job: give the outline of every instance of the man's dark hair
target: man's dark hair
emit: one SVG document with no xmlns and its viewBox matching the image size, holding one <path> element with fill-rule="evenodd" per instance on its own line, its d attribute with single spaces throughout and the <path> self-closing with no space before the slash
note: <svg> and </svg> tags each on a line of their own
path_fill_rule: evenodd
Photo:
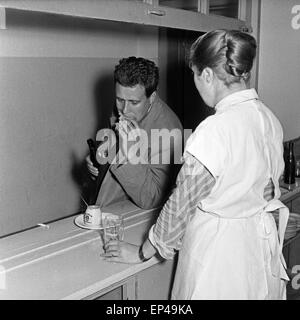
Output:
<svg viewBox="0 0 300 320">
<path fill-rule="evenodd" d="M 139 84 L 145 87 L 146 98 L 150 96 L 153 92 L 157 90 L 158 83 L 159 79 L 159 72 L 158 68 L 153 61 L 148 60 L 140 57 L 131 56 L 131 57 L 120 59 L 119 64 L 115 67 L 114 76 L 114 82 L 126 87 L 131 87 L 135 86 Z"/>
</svg>

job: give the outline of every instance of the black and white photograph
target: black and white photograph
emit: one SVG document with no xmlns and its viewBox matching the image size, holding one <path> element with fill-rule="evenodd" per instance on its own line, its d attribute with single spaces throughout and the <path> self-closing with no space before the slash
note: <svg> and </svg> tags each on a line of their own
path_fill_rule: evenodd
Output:
<svg viewBox="0 0 300 320">
<path fill-rule="evenodd" d="M 119 316 L 138 318 L 169 316 L 199 318 L 201 306 L 193 301 L 225 301 L 300 300 L 300 0 L 0 0 L 0 300 L 101 300 L 99 313 L 113 319 Z"/>
</svg>

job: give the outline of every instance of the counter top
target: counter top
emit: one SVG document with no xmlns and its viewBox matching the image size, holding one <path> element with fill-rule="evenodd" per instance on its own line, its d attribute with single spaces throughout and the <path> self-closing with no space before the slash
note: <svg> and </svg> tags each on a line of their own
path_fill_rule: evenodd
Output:
<svg viewBox="0 0 300 320">
<path fill-rule="evenodd" d="M 122 281 L 160 262 L 160 260 L 155 257 L 144 263 L 132 265 L 106 262 L 99 256 L 103 252 L 101 231 L 81 229 L 74 224 L 75 216 L 49 223 L 46 227 L 41 226 L 0 239 L 0 300 L 9 299 L 83 299 Z M 125 223 L 125 241 L 140 245 L 144 239 L 151 225 L 155 222 L 159 209 L 143 210 L 137 207 L 128 201 L 123 201 L 102 210 L 106 212 L 123 215 Z M 300 179 L 297 179 L 296 183 L 292 186 L 281 184 L 282 195 L 281 201 L 289 201 L 300 195 Z"/>
<path fill-rule="evenodd" d="M 144 263 L 132 265 L 106 262 L 100 256 L 103 251 L 100 231 L 81 229 L 74 224 L 74 216 L 48 224 L 48 227 L 39 227 L 0 239 L 0 277 L 2 272 L 2 284 L 5 277 L 4 289 L 0 287 L 0 300 L 7 299 L 81 299 L 121 281 L 159 262 L 155 257 Z M 158 210 L 141 210 L 129 202 L 125 201 L 103 211 L 124 215 L 125 225 L 125 241 L 140 245 L 154 220 Z"/>
</svg>

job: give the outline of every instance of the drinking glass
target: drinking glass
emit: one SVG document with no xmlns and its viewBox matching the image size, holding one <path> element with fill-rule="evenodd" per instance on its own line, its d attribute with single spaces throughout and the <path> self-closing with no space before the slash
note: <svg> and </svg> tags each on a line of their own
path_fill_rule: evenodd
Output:
<svg viewBox="0 0 300 320">
<path fill-rule="evenodd" d="M 105 218 L 104 216 L 102 221 L 103 225 L 104 245 L 106 245 L 110 240 L 122 241 L 124 237 L 124 224 L 123 217 L 119 216 L 106 216 Z"/>
</svg>

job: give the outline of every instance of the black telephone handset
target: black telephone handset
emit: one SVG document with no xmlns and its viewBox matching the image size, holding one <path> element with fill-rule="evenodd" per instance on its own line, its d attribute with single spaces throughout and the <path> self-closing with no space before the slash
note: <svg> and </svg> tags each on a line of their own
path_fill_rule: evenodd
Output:
<svg viewBox="0 0 300 320">
<path fill-rule="evenodd" d="M 94 166 L 94 167 L 99 168 L 100 166 L 96 158 L 96 145 L 93 139 L 89 139 L 88 138 L 87 143 L 89 147 L 90 154 L 90 158 Z"/>
</svg>

